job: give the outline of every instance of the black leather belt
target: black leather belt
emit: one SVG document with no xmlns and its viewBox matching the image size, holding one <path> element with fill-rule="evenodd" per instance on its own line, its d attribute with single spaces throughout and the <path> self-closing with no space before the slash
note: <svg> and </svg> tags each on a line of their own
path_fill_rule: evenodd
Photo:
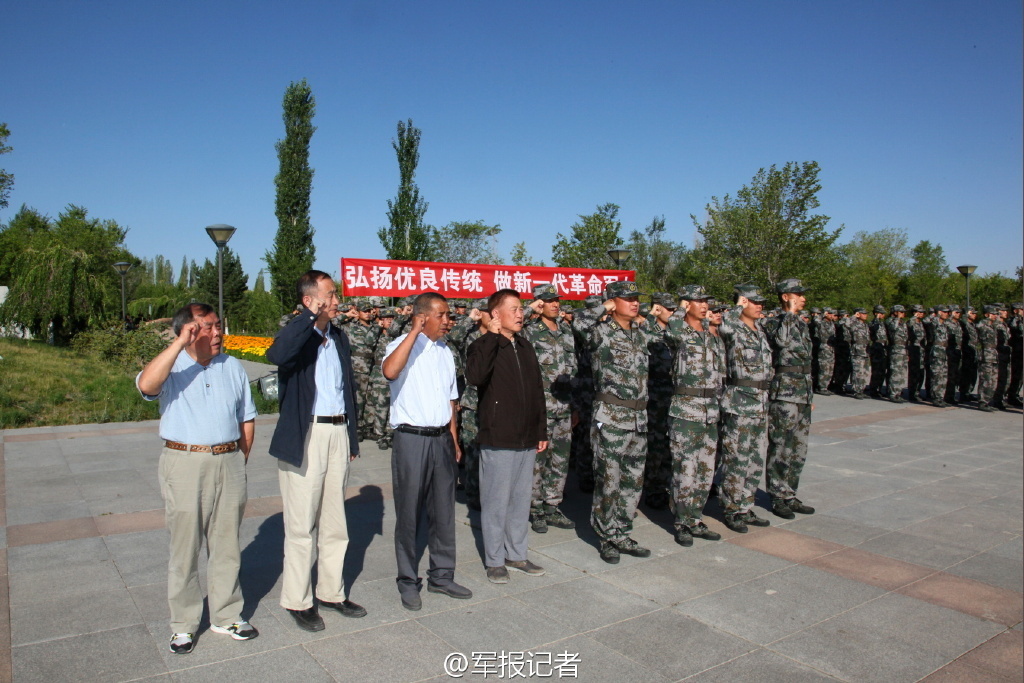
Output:
<svg viewBox="0 0 1024 683">
<path fill-rule="evenodd" d="M 770 388 L 770 381 L 764 380 L 759 381 L 755 380 L 736 378 L 727 378 L 727 384 L 733 386 L 745 387 L 765 391 Z"/>
<path fill-rule="evenodd" d="M 605 392 L 599 392 L 595 395 L 595 399 L 612 405 L 630 408 L 639 411 L 647 409 L 647 400 L 630 400 L 622 399 L 612 394 Z"/>
<path fill-rule="evenodd" d="M 679 395 L 704 398 L 711 398 L 717 396 L 719 390 L 712 388 L 696 388 L 682 386 L 684 387 L 675 387 L 674 394 Z"/>
<path fill-rule="evenodd" d="M 397 431 L 423 436 L 432 437 L 437 437 L 449 431 L 449 427 L 419 427 L 405 424 L 401 424 L 396 427 Z"/>
<path fill-rule="evenodd" d="M 342 415 L 326 416 L 319 416 L 315 415 L 311 416 L 311 422 L 321 424 L 334 424 L 332 425 L 345 424 L 347 421 L 346 417 L 343 413 Z"/>
<path fill-rule="evenodd" d="M 810 365 L 803 365 L 801 366 L 778 366 L 776 369 L 777 372 L 787 373 L 791 373 L 810 374 L 812 369 Z"/>
</svg>

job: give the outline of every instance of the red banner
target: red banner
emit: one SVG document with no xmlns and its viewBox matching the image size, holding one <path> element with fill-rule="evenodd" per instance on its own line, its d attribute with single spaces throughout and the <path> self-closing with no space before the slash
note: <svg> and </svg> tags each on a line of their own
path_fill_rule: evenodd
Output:
<svg viewBox="0 0 1024 683">
<path fill-rule="evenodd" d="M 369 295 L 402 297 L 432 290 L 450 298 L 476 299 L 486 297 L 500 289 L 509 288 L 516 290 L 525 298 L 530 298 L 533 287 L 543 283 L 554 284 L 562 298 L 581 300 L 592 294 L 601 295 L 607 283 L 623 280 L 634 280 L 635 271 L 498 265 L 440 263 L 409 261 L 341 258 L 343 293 L 347 296 L 365 296 Z"/>
</svg>

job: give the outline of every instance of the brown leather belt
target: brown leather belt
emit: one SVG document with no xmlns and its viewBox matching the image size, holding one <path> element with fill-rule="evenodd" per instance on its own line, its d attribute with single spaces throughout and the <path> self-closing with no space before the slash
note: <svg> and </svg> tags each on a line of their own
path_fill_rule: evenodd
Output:
<svg viewBox="0 0 1024 683">
<path fill-rule="evenodd" d="M 674 394 L 679 395 L 704 398 L 711 398 L 717 396 L 719 390 L 712 388 L 675 387 Z"/>
<path fill-rule="evenodd" d="M 217 455 L 235 451 L 238 447 L 237 441 L 228 442 L 211 446 L 203 445 L 186 444 L 173 441 L 165 441 L 165 447 L 172 450 L 191 452 L 201 452 L 212 453 Z"/>
<path fill-rule="evenodd" d="M 346 423 L 346 415 L 323 416 L 311 415 L 311 422 L 319 424 L 328 424 L 337 425 Z"/>
<path fill-rule="evenodd" d="M 764 380 L 755 380 L 736 378 L 727 378 L 727 384 L 733 386 L 745 387 L 765 391 L 770 388 L 770 381 Z"/>
<path fill-rule="evenodd" d="M 803 365 L 801 366 L 780 366 L 776 367 L 776 372 L 787 373 L 791 373 L 810 374 L 812 369 L 810 365 Z"/>
<path fill-rule="evenodd" d="M 599 392 L 595 394 L 595 399 L 609 404 L 633 409 L 638 411 L 647 409 L 647 400 L 630 400 L 622 399 L 612 394 L 605 392 Z"/>
</svg>

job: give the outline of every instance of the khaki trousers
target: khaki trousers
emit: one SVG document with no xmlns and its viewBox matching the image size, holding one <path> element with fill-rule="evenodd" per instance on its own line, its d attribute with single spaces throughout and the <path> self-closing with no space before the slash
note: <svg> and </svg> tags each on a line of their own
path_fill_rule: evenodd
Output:
<svg viewBox="0 0 1024 683">
<path fill-rule="evenodd" d="M 171 616 L 171 628 L 173 633 L 196 633 L 203 611 L 203 598 L 198 577 L 198 559 L 204 537 L 208 548 L 207 580 L 211 624 L 226 627 L 241 619 L 243 600 L 238 578 L 240 565 L 239 530 L 247 499 L 244 455 L 238 450 L 220 455 L 198 452 L 184 452 L 163 448 L 160 456 L 159 479 L 165 506 L 167 527 L 170 533 L 170 555 L 168 569 L 168 599 Z"/>
<path fill-rule="evenodd" d="M 302 464 L 297 467 L 279 460 L 279 481 L 282 497 L 285 534 L 281 606 L 291 610 L 304 610 L 314 606 L 311 573 L 313 562 L 317 560 L 318 578 L 316 597 L 323 601 L 341 602 L 346 599 L 343 582 L 343 567 L 349 539 L 344 503 L 344 492 L 348 473 L 349 445 L 347 426 L 312 423 L 307 431 Z"/>
</svg>

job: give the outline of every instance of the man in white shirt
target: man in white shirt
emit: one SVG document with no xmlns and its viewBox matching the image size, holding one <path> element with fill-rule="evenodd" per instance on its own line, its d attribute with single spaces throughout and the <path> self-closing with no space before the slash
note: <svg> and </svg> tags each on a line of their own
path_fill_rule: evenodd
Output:
<svg viewBox="0 0 1024 683">
<path fill-rule="evenodd" d="M 403 606 L 412 611 L 421 609 L 420 590 L 423 582 L 418 575 L 416 538 L 422 507 L 427 511 L 430 566 L 428 573 L 428 591 L 460 599 L 473 597 L 470 590 L 454 582 L 455 554 L 454 502 L 457 464 L 461 457 L 456 430 L 456 404 L 458 396 L 454 358 L 442 339 L 448 327 L 449 309 L 445 297 L 433 292 L 418 295 L 414 303 L 410 331 L 388 344 L 381 370 L 391 386 L 390 424 L 393 429 L 392 477 L 396 519 L 395 542 L 397 566 L 397 583 Z"/>
</svg>

